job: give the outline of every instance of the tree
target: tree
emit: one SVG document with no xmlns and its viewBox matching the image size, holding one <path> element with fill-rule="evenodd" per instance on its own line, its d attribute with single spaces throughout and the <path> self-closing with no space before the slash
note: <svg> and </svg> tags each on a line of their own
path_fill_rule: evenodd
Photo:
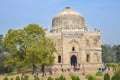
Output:
<svg viewBox="0 0 120 80">
<path fill-rule="evenodd" d="M 9 61 L 6 62 L 6 64 L 10 64 L 11 66 L 11 64 L 18 67 L 18 66 L 22 66 L 24 64 L 26 66 L 33 66 L 33 68 L 37 65 L 48 64 L 52 63 L 54 60 L 54 56 L 53 54 L 56 50 L 54 45 L 52 41 L 49 39 L 45 37 L 45 33 L 43 29 L 38 25 L 34 24 L 31 24 L 29 25 L 22 30 L 18 29 L 20 30 L 9 30 L 7 35 L 6 35 L 4 40 L 5 46 L 9 51 L 10 53 L 11 51 L 12 55 Z"/>
<path fill-rule="evenodd" d="M 113 75 L 111 79 L 112 80 L 119 80 Z"/>
<path fill-rule="evenodd" d="M 53 80 L 53 78 L 52 77 L 48 77 L 48 79 L 46 80 Z"/>
<path fill-rule="evenodd" d="M 104 78 L 104 80 L 110 80 L 110 76 L 109 73 L 105 73 Z"/>
<path fill-rule="evenodd" d="M 80 78 L 76 75 L 71 75 L 71 80 L 80 80 Z"/>
<path fill-rule="evenodd" d="M 93 80 L 95 79 L 91 76 L 87 79 L 89 80 Z"/>
<path fill-rule="evenodd" d="M 0 56 L 0 74 L 4 73 L 8 73 L 12 71 L 12 68 L 10 67 L 6 67 L 4 63 L 9 57 L 9 54 L 7 53 L 1 53 Z"/>
<path fill-rule="evenodd" d="M 11 68 L 6 67 L 4 63 L 9 57 L 9 55 L 5 49 L 3 39 L 3 35 L 0 35 L 0 74 L 5 73 L 7 73 L 11 71 Z"/>
<path fill-rule="evenodd" d="M 119 80 L 120 78 L 120 67 L 114 74 L 112 78 L 112 80 Z"/>
<path fill-rule="evenodd" d="M 117 62 L 119 62 L 120 64 L 120 45 L 118 45 L 116 49 L 116 56 Z"/>
<path fill-rule="evenodd" d="M 3 35 L 0 35 L 0 53 L 4 53 L 3 52 L 5 49 L 3 39 Z"/>
<path fill-rule="evenodd" d="M 57 79 L 60 80 L 66 80 L 66 78 L 62 75 Z"/>
<path fill-rule="evenodd" d="M 103 62 L 116 62 L 116 45 L 113 46 L 105 44 L 103 45 L 102 46 L 102 58 Z"/>
</svg>

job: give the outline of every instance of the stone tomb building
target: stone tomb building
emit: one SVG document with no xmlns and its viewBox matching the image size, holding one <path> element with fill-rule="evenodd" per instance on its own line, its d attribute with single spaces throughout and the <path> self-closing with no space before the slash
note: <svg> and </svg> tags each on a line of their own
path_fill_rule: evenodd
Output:
<svg viewBox="0 0 120 80">
<path fill-rule="evenodd" d="M 54 17 L 52 21 L 52 26 L 50 32 L 47 32 L 46 30 L 46 36 L 53 40 L 53 41 L 55 44 L 57 51 L 55 55 L 55 60 L 53 64 L 52 63 L 52 67 L 61 68 L 61 67 L 66 68 L 71 68 L 72 66 L 83 67 L 83 66 L 87 68 L 97 68 L 101 66 L 102 65 L 101 50 L 101 38 L 100 40 L 101 35 L 100 31 L 96 29 L 92 32 L 89 32 L 85 24 L 85 21 L 83 16 L 77 12 L 73 10 L 69 7 L 66 7 L 65 9 Z"/>
</svg>

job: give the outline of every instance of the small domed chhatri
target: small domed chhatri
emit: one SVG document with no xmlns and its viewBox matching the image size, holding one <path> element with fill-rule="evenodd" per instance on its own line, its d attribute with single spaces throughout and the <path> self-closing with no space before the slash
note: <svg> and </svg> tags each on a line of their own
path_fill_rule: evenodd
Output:
<svg viewBox="0 0 120 80">
<path fill-rule="evenodd" d="M 80 14 L 77 12 L 76 12 L 69 7 L 66 7 L 65 9 L 54 17 L 52 21 L 52 30 L 50 31 L 55 32 L 60 32 L 61 29 L 76 29 L 83 30 L 87 30 L 86 26 L 85 25 L 84 17 Z"/>
<path fill-rule="evenodd" d="M 96 29 L 92 32 L 89 32 L 85 24 L 84 17 L 80 14 L 77 12 L 76 12 L 69 7 L 66 7 L 65 9 L 54 17 L 52 21 L 52 27 L 50 32 L 47 32 L 46 30 L 46 36 L 50 38 L 54 43 L 56 47 L 57 51 L 54 55 L 55 55 L 55 59 L 53 64 L 51 66 L 52 68 L 56 68 L 60 69 L 62 68 L 69 69 L 74 67 L 81 68 L 83 68 L 82 67 L 91 69 L 92 68 L 97 69 L 102 66 L 101 50 L 101 35 L 100 31 Z"/>
</svg>

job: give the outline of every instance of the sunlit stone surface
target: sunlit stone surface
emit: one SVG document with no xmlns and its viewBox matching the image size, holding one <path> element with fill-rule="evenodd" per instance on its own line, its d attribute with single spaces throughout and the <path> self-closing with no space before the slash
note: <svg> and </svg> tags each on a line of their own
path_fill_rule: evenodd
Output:
<svg viewBox="0 0 120 80">
<path fill-rule="evenodd" d="M 100 31 L 96 29 L 92 32 L 89 32 L 86 27 L 84 17 L 80 14 L 69 7 L 66 7 L 65 9 L 54 17 L 52 21 L 52 26 L 50 32 L 47 32 L 46 30 L 46 36 L 53 40 L 53 41 L 55 44 L 57 51 L 57 53 L 55 53 L 55 59 L 54 64 L 51 65 L 53 69 L 54 68 L 70 68 L 74 66 L 76 66 L 82 68 L 84 66 L 86 68 L 97 68 L 101 66 L 102 65 L 101 50 L 101 35 Z"/>
</svg>

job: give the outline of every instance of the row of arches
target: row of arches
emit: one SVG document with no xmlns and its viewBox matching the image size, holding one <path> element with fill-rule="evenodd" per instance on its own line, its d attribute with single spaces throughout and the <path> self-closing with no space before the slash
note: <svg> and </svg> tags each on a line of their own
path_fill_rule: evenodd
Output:
<svg viewBox="0 0 120 80">
<path fill-rule="evenodd" d="M 77 64 L 77 57 L 74 55 L 72 55 L 70 59 L 70 62 L 71 66 L 76 66 Z M 90 55 L 88 53 L 86 56 L 86 62 L 90 62 Z M 61 63 L 62 61 L 61 55 L 58 55 L 58 63 Z"/>
</svg>

